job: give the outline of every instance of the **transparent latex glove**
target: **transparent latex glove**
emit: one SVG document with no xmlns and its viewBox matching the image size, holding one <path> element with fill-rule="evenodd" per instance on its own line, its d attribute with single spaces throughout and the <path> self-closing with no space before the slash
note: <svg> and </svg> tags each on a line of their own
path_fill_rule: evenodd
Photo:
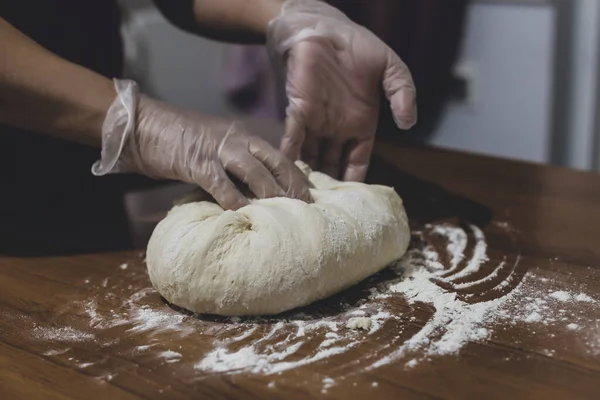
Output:
<svg viewBox="0 0 600 400">
<path fill-rule="evenodd" d="M 379 115 L 379 96 L 382 86 L 390 103 L 395 120 L 399 128 L 408 129 L 416 123 L 417 113 L 415 101 L 416 91 L 409 69 L 394 52 L 370 31 L 356 24 L 340 11 L 319 0 L 288 0 L 283 4 L 280 16 L 270 22 L 267 38 L 267 47 L 272 58 L 287 70 L 286 89 L 289 105 L 287 110 L 286 129 L 281 145 L 282 151 L 292 159 L 302 159 L 315 169 L 320 170 L 336 178 L 359 181 L 364 180 L 367 171 Z"/>
<path fill-rule="evenodd" d="M 138 93 L 137 86 L 134 82 L 125 80 L 114 80 L 118 95 L 108 112 L 103 125 L 102 140 L 102 157 L 91 169 L 95 175 L 134 172 L 158 179 L 172 179 L 198 185 L 212 196 L 224 209 L 237 209 L 248 204 L 248 200 L 234 183 L 228 174 L 244 182 L 258 198 L 264 198 L 288 196 L 310 202 L 309 183 L 304 174 L 284 155 L 259 138 L 248 135 L 240 123 L 177 109 Z"/>
</svg>

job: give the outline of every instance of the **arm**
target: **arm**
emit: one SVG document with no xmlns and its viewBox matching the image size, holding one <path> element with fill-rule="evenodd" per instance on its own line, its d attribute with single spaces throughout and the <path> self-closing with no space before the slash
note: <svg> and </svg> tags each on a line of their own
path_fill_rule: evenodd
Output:
<svg viewBox="0 0 600 400">
<path fill-rule="evenodd" d="M 93 174 L 100 175 L 116 172 L 133 172 L 160 179 L 175 179 L 199 185 L 212 195 L 225 208 L 238 208 L 249 203 L 226 174 L 232 174 L 249 186 L 258 197 L 290 196 L 310 201 L 307 179 L 293 163 L 260 139 L 252 137 L 238 124 L 233 121 L 183 111 L 153 100 L 137 92 L 134 85 L 125 81 L 111 81 L 91 71 L 71 63 L 47 51 L 2 19 L 0 19 L 0 122 L 81 143 L 102 148 L 102 159 L 93 166 Z"/>
<path fill-rule="evenodd" d="M 249 44 L 254 43 L 264 43 L 267 30 L 268 23 L 280 14 L 281 6 L 285 0 L 154 0 L 155 4 L 167 19 L 180 28 L 189 32 L 213 39 L 228 42 Z"/>
<path fill-rule="evenodd" d="M 78 142 L 99 147 L 101 142 L 101 127 L 107 111 L 116 95 L 113 85 L 111 81 L 89 70 L 71 63 L 49 52 L 30 39 L 0 17 L 0 123 L 7 124 Z"/>
</svg>

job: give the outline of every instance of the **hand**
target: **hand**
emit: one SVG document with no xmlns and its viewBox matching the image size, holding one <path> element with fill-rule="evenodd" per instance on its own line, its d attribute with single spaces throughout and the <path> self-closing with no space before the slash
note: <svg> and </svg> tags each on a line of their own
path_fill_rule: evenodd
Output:
<svg viewBox="0 0 600 400">
<path fill-rule="evenodd" d="M 340 11 L 321 1 L 313 0 L 287 0 L 282 7 L 281 15 L 270 23 L 267 39 L 267 44 L 272 57 L 287 64 L 287 77 L 286 88 L 289 104 L 287 111 L 286 129 L 281 146 L 282 151 L 294 160 L 301 158 L 313 168 L 320 170 L 336 178 L 360 181 L 365 179 L 373 146 L 379 113 L 379 93 L 382 85 L 390 104 L 398 128 L 408 129 L 416 123 L 417 114 L 415 102 L 416 90 L 409 70 L 396 54 L 370 31 L 356 24 Z"/>
<path fill-rule="evenodd" d="M 110 109 L 104 122 L 102 159 L 94 165 L 93 172 L 97 175 L 118 172 L 134 172 L 161 179 L 174 179 L 198 185 L 214 197 L 224 209 L 237 209 L 248 204 L 248 200 L 229 178 L 228 173 L 244 182 L 258 198 L 289 196 L 310 202 L 309 183 L 304 174 L 284 155 L 259 138 L 248 135 L 240 123 L 180 110 L 137 93 L 136 85 L 130 81 L 115 81 L 118 96 Z"/>
</svg>

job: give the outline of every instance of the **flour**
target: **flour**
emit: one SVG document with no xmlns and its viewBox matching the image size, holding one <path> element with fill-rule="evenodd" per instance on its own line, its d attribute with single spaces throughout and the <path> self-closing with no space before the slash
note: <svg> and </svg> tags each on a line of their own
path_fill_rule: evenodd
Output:
<svg viewBox="0 0 600 400">
<path fill-rule="evenodd" d="M 590 355 L 596 357 L 600 356 L 600 320 L 597 320 L 594 328 L 589 330 L 584 340 L 584 343 L 588 351 L 586 352 Z"/>
<path fill-rule="evenodd" d="M 596 301 L 591 297 L 583 293 L 579 293 L 574 297 L 576 301 L 583 302 L 587 302 L 592 303 Z"/>
<path fill-rule="evenodd" d="M 565 302 L 572 300 L 572 296 L 568 293 L 564 291 L 554 291 L 549 294 L 549 298 L 550 297 L 558 301 Z"/>
<path fill-rule="evenodd" d="M 482 303 L 472 304 L 465 303 L 458 298 L 456 293 L 446 291 L 442 289 L 431 280 L 432 276 L 442 272 L 433 265 L 434 270 L 433 274 L 428 271 L 432 268 L 427 262 L 423 263 L 423 259 L 418 252 L 413 251 L 401 261 L 400 267 L 404 272 L 404 279 L 388 288 L 390 292 L 403 294 L 410 304 L 424 303 L 434 305 L 435 311 L 433 315 L 422 329 L 405 342 L 389 355 L 373 363 L 372 368 L 377 368 L 395 361 L 420 350 L 420 357 L 411 361 L 410 367 L 414 367 L 417 363 L 430 357 L 457 353 L 467 342 L 475 342 L 487 339 L 490 333 L 486 326 L 494 320 L 493 312 L 504 302 L 504 298 Z M 465 269 L 469 268 L 471 273 L 479 271 L 479 267 L 486 258 L 485 254 L 475 250 L 474 255 L 474 260 L 470 260 Z M 481 236 L 475 228 L 477 241 L 481 241 Z M 462 271 L 455 275 L 465 276 Z"/>
<path fill-rule="evenodd" d="M 475 281 L 458 284 L 452 284 L 452 287 L 456 290 L 468 289 L 474 286 L 489 282 L 498 277 L 499 273 L 506 267 L 506 262 L 504 259 L 492 272 L 492 273 L 485 277 Z M 504 285 L 508 283 L 508 281 L 504 281 L 498 286 Z M 518 264 L 519 260 L 518 258 L 516 262 Z M 483 263 L 486 260 L 482 260 Z"/>
<path fill-rule="evenodd" d="M 536 322 L 540 322 L 542 319 L 542 317 L 538 312 L 534 311 L 526 317 L 524 321 L 529 323 Z"/>
<path fill-rule="evenodd" d="M 565 290 L 548 290 L 543 286 L 528 285 L 515 298 L 506 300 L 506 310 L 500 309 L 497 317 L 509 324 L 529 323 L 533 330 L 537 324 L 547 327 L 561 325 L 571 332 L 578 331 L 585 325 L 589 325 L 588 316 L 591 311 L 598 308 L 599 303 L 590 296 L 582 292 L 576 292 Z M 525 283 L 535 278 L 530 275 L 524 279 Z M 554 339 L 554 333 L 547 336 Z M 544 282 L 543 278 L 538 280 Z"/>
<path fill-rule="evenodd" d="M 216 349 L 211 352 L 201 361 L 195 365 L 196 369 L 205 371 L 222 372 L 240 372 L 245 371 L 255 373 L 261 373 L 267 375 L 277 374 L 289 370 L 312 364 L 335 355 L 341 354 L 357 344 L 352 344 L 345 347 L 331 347 L 320 351 L 316 354 L 310 357 L 306 357 L 299 361 L 283 361 L 288 357 L 296 353 L 302 344 L 297 343 L 288 347 L 283 350 L 266 354 L 259 354 L 254 346 L 249 346 L 234 352 L 221 348 Z"/>
<path fill-rule="evenodd" d="M 467 233 L 462 229 L 458 229 L 450 226 L 440 225 L 432 227 L 435 234 L 441 235 L 446 237 L 448 241 L 447 250 L 448 254 L 451 255 L 450 268 L 446 271 L 449 273 L 455 272 L 460 262 L 464 259 L 465 255 L 464 253 L 467 245 Z M 431 254 L 434 255 L 436 266 L 440 265 L 438 269 L 444 269 L 443 265 L 439 264 L 437 254 L 434 250 Z"/>
<path fill-rule="evenodd" d="M 241 334 L 231 339 L 231 342 L 238 342 L 243 341 L 248 338 L 250 337 L 257 332 L 258 328 L 259 327 L 253 327 L 250 329 L 246 330 Z"/>
<path fill-rule="evenodd" d="M 159 352 L 159 357 L 163 358 L 165 359 L 167 363 L 172 363 L 177 362 L 181 359 L 182 355 L 183 354 L 174 351 L 168 350 L 160 353 Z"/>
<path fill-rule="evenodd" d="M 378 331 L 383 325 L 386 321 L 394 319 L 397 319 L 397 317 L 392 315 L 390 312 L 379 311 L 378 313 L 370 317 L 370 325 L 369 334 L 372 334 Z"/>
<path fill-rule="evenodd" d="M 322 381 L 323 385 L 323 389 L 326 390 L 333 386 L 335 384 L 335 380 L 329 377 L 325 377 Z"/>
<path fill-rule="evenodd" d="M 457 273 L 454 273 L 456 269 L 453 264 L 454 269 L 449 270 L 454 274 L 446 280 L 455 280 L 466 277 L 478 271 L 483 262 L 488 260 L 486 253 L 487 245 L 483 232 L 475 226 L 471 226 L 475 237 L 475 244 L 472 257 L 468 262 L 466 267 Z M 453 256 L 453 262 L 455 258 L 455 254 L 464 252 L 466 245 L 466 237 L 460 234 L 451 234 L 447 237 L 450 239 L 448 246 L 448 249 Z M 452 227 L 446 227 L 446 231 L 461 231 L 463 230 Z"/>
<path fill-rule="evenodd" d="M 579 325 L 574 323 L 571 323 L 567 325 L 567 329 L 572 330 L 577 330 L 579 329 Z"/>
<path fill-rule="evenodd" d="M 358 330 L 359 329 L 369 331 L 371 328 L 373 322 L 371 318 L 365 317 L 352 317 L 348 322 L 346 326 L 347 328 L 352 329 Z"/>
<path fill-rule="evenodd" d="M 43 353 L 41 353 L 45 356 L 55 356 L 60 355 L 66 353 L 70 350 L 69 348 L 65 348 L 63 349 L 55 349 L 49 350 Z"/>
<path fill-rule="evenodd" d="M 141 308 L 133 309 L 130 316 L 132 321 L 135 325 L 126 332 L 141 333 L 153 331 L 170 330 L 180 330 L 181 324 L 185 318 L 184 315 L 176 313 L 166 313 L 154 310 L 148 306 L 142 306 Z"/>
<path fill-rule="evenodd" d="M 81 342 L 93 340 L 95 339 L 95 335 L 70 327 L 35 327 L 32 332 L 34 337 L 40 340 L 59 342 Z"/>
<path fill-rule="evenodd" d="M 403 365 L 406 370 L 412 370 L 436 357 L 457 355 L 467 344 L 492 339 L 499 327 L 523 326 L 533 335 L 544 334 L 549 340 L 562 335 L 579 342 L 591 356 L 600 355 L 600 321 L 589 321 L 590 311 L 598 308 L 598 301 L 587 293 L 584 286 L 571 290 L 556 286 L 553 280 L 532 271 L 519 280 L 515 271 L 520 262 L 519 254 L 489 257 L 485 233 L 475 226 L 457 227 L 445 224 L 425 226 L 422 232 L 413 232 L 418 243 L 403 259 L 383 272 L 384 278 L 377 276 L 367 279 L 359 301 L 338 304 L 338 311 L 317 307 L 311 311 L 302 310 L 282 317 L 241 319 L 231 318 L 215 322 L 186 315 L 156 302 L 156 294 L 145 279 L 129 283 L 127 295 L 111 294 L 107 279 L 92 280 L 87 288 L 99 290 L 100 295 L 77 305 L 87 331 L 68 326 L 31 327 L 32 337 L 57 346 L 43 354 L 72 362 L 75 368 L 89 368 L 89 363 L 67 359 L 66 342 L 85 342 L 110 347 L 112 342 L 98 339 L 108 330 L 118 327 L 121 342 L 131 339 L 131 354 L 156 358 L 163 366 L 172 365 L 195 376 L 211 373 L 248 373 L 275 376 L 312 365 L 324 375 L 316 375 L 325 392 L 350 375 L 335 376 L 327 368 L 317 369 L 324 362 L 354 364 L 353 373 L 364 373 L 392 363 Z M 187 338 L 185 343 L 203 342 L 203 353 L 192 355 L 175 346 L 179 338 Z M 545 357 L 555 357 L 560 348 L 547 347 L 536 350 Z M 117 373 L 108 369 L 98 380 L 109 382 Z M 480 296 L 498 292 L 487 301 L 477 302 L 471 291 Z M 123 298 L 122 304 L 104 305 L 105 298 L 113 300 Z M 351 329 L 354 323 L 359 321 L 363 329 Z M 131 264 L 123 274 L 133 273 L 135 269 Z M 268 387 L 276 386 L 272 379 Z"/>
</svg>

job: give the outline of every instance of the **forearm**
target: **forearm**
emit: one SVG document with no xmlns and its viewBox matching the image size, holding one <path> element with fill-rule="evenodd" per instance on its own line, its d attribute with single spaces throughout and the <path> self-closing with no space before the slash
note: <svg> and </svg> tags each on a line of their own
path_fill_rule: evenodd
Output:
<svg viewBox="0 0 600 400">
<path fill-rule="evenodd" d="M 78 142 L 99 147 L 101 143 L 101 130 L 104 117 L 116 95 L 111 81 L 89 70 L 71 63 L 47 51 L 4 20 L 0 18 L 0 123 L 11 125 Z"/>
<path fill-rule="evenodd" d="M 161 11 L 169 20 L 183 29 L 213 39 L 235 43 L 264 43 L 269 21 L 278 16 L 284 0 L 154 0 Z"/>
</svg>

